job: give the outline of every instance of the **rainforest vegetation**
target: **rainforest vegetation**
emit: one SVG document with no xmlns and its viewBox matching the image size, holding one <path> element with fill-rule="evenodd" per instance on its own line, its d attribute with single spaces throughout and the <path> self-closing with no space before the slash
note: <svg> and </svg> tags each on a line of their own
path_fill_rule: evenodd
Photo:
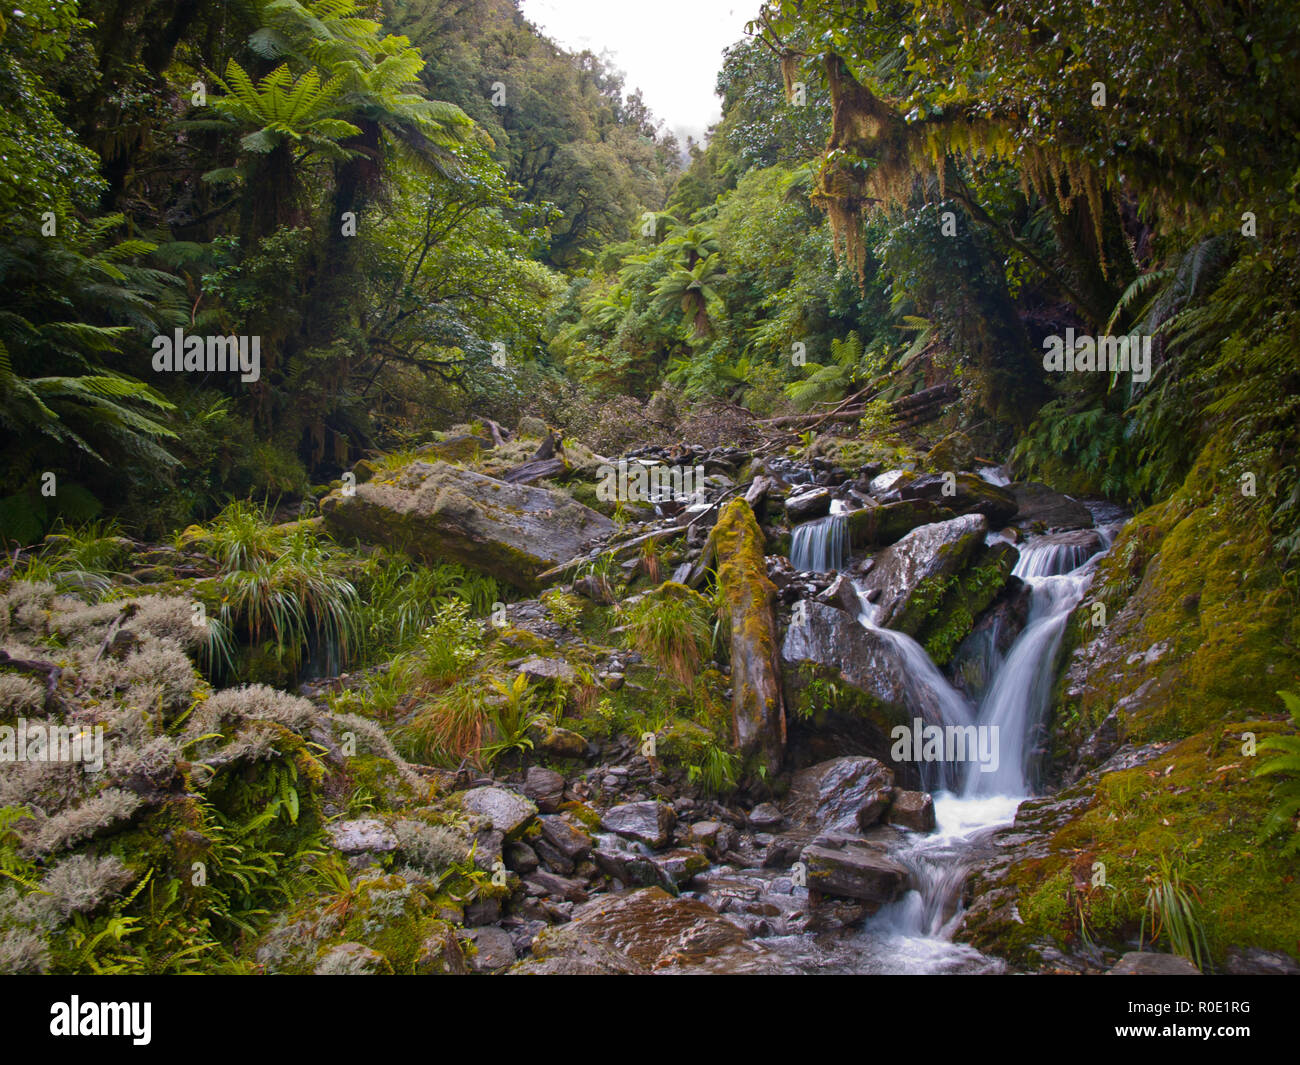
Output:
<svg viewBox="0 0 1300 1065">
<path fill-rule="evenodd" d="M 722 117 L 703 142 L 680 143 L 607 56 L 566 51 L 538 31 L 511 0 L 34 0 L 0 9 L 0 274 L 0 716 L 52 711 L 119 731 L 124 769 L 110 786 L 36 781 L 0 785 L 0 971 L 461 971 L 463 930 L 499 920 L 512 892 L 469 847 L 485 811 L 426 807 L 431 788 L 461 795 L 471 772 L 579 757 L 591 741 L 614 763 L 650 733 L 700 801 L 783 796 L 774 732 L 750 743 L 728 709 L 783 651 L 764 557 L 791 556 L 794 519 L 761 510 L 759 454 L 868 483 L 882 470 L 969 471 L 980 465 L 1136 514 L 1067 631 L 1052 698 L 1049 784 L 1082 787 L 1071 759 L 1125 711 L 1119 737 L 1157 748 L 1185 792 L 1215 773 L 1264 829 L 1248 831 L 1222 808 L 1145 808 L 1137 767 L 1108 773 L 1051 853 L 1007 872 L 1024 918 L 1015 929 L 973 909 L 973 940 L 1019 966 L 1047 966 L 1046 944 L 1161 944 L 1207 968 L 1241 945 L 1296 954 L 1296 909 L 1272 890 L 1296 870 L 1297 556 L 1300 538 L 1300 22 L 1284 0 L 1002 0 L 771 0 L 746 13 L 716 72 Z M 378 531 L 376 515 L 347 507 L 358 484 L 393 493 L 432 455 L 440 500 L 516 478 L 564 496 L 547 517 L 572 551 L 531 571 L 507 545 L 420 550 L 419 514 Z M 654 514 L 598 498 L 601 464 L 637 449 L 683 446 L 715 481 L 714 532 L 684 555 L 649 524 L 623 555 L 582 552 Z M 1007 581 L 1010 563 L 993 554 L 931 586 L 913 633 L 944 667 Z M 1051 371 L 1044 349 L 1066 332 L 1150 338 L 1150 373 Z M 569 790 L 526 832 L 553 872 L 582 866 L 553 820 L 594 831 L 602 818 Z M 255 373 L 198 361 L 160 370 L 158 337 L 257 339 Z M 853 702 L 840 679 L 812 673 L 804 689 L 768 696 L 809 729 Z M 326 826 L 382 816 L 384 867 L 347 865 Z M 1145 862 L 1124 891 L 1085 891 L 1078 870 L 1109 845 Z M 1212 755 L 1246 729 L 1274 759 L 1259 777 Z M 1241 832 L 1233 856 L 1165 852 L 1183 826 L 1186 842 Z M 575 896 L 535 903 L 528 920 L 563 924 Z M 1088 653 L 1094 604 L 1116 623 L 1106 649 Z M 853 526 L 847 552 L 899 539 Z M 347 738 L 363 747 L 345 774 L 331 762 Z M 506 827 L 495 853 L 521 842 L 527 817 Z"/>
</svg>

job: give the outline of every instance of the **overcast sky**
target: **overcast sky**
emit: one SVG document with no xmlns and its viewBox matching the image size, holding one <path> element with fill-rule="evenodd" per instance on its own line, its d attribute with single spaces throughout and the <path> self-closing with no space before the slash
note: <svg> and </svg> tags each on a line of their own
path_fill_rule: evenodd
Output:
<svg viewBox="0 0 1300 1065">
<path fill-rule="evenodd" d="M 626 74 L 627 91 L 640 87 L 649 108 L 684 142 L 687 133 L 699 140 L 706 128 L 720 117 L 719 99 L 713 92 L 723 48 L 742 38 L 745 23 L 757 14 L 760 0 L 521 0 L 523 15 L 568 51 L 607 52 L 612 63 Z"/>
</svg>

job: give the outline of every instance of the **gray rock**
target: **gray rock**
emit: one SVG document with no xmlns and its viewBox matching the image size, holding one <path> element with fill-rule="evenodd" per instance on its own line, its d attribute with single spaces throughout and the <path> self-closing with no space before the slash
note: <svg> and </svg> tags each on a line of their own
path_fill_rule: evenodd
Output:
<svg viewBox="0 0 1300 1065">
<path fill-rule="evenodd" d="M 576 678 L 576 674 L 572 666 L 561 658 L 530 657 L 518 666 L 518 672 L 525 674 L 530 681 L 556 680 L 566 684 L 572 684 Z"/>
<path fill-rule="evenodd" d="M 786 813 L 794 828 L 812 834 L 829 831 L 854 832 L 867 829 L 876 823 L 889 805 L 894 783 L 894 773 L 876 759 L 858 756 L 844 756 L 803 769 L 794 775 L 786 805 Z"/>
<path fill-rule="evenodd" d="M 623 837 L 637 840 L 655 848 L 661 848 L 667 844 L 676 819 L 671 806 L 657 801 L 649 800 L 618 805 L 607 810 L 601 820 L 602 827 Z"/>
<path fill-rule="evenodd" d="M 555 813 L 563 801 L 565 778 L 559 772 L 539 766 L 532 766 L 527 771 L 522 789 L 524 795 L 535 802 L 540 810 L 547 813 Z"/>
<path fill-rule="evenodd" d="M 539 865 L 539 859 L 537 853 L 528 844 L 521 841 L 515 841 L 505 846 L 503 854 L 504 862 L 507 868 L 522 875 L 535 871 Z"/>
<path fill-rule="evenodd" d="M 1011 520 L 1013 524 L 1027 528 L 1040 525 L 1048 529 L 1066 530 L 1093 528 L 1094 522 L 1091 513 L 1085 505 L 1069 496 L 1057 492 L 1036 481 L 1010 484 L 1009 489 L 1017 503 L 1018 509 Z"/>
<path fill-rule="evenodd" d="M 777 828 L 783 823 L 784 817 L 778 808 L 770 803 L 761 803 L 752 810 L 748 819 L 751 826 L 758 829 Z"/>
<path fill-rule="evenodd" d="M 351 496 L 337 490 L 321 501 L 321 514 L 333 530 L 410 552 L 417 557 L 449 559 L 490 574 L 531 592 L 540 589 L 539 574 L 581 555 L 591 542 L 608 537 L 616 528 L 611 520 L 562 494 L 535 487 L 507 483 L 440 462 L 415 461 L 391 478 L 357 485 Z"/>
<path fill-rule="evenodd" d="M 892 793 L 892 799 L 886 818 L 888 823 L 919 832 L 932 832 L 936 826 L 935 810 L 932 797 L 929 793 L 895 788 Z"/>
<path fill-rule="evenodd" d="M 468 965 L 474 972 L 483 973 L 500 971 L 514 963 L 517 957 L 515 948 L 512 938 L 504 929 L 493 926 L 484 926 L 467 930 L 463 935 L 464 939 L 473 945 L 473 950 L 468 952 Z"/>
<path fill-rule="evenodd" d="M 1289 955 L 1280 951 L 1273 951 L 1252 947 L 1234 947 L 1228 951 L 1223 967 L 1223 973 L 1235 975 L 1300 975 L 1300 965 Z"/>
<path fill-rule="evenodd" d="M 494 829 L 503 833 L 507 840 L 516 836 L 538 812 L 536 804 L 523 796 L 498 786 L 483 786 L 468 790 L 461 795 L 460 802 L 463 808 L 489 819 Z"/>
<path fill-rule="evenodd" d="M 1133 951 L 1127 953 L 1109 970 L 1108 975 L 1202 975 L 1195 965 L 1180 956 L 1162 953 Z"/>
<path fill-rule="evenodd" d="M 362 819 L 349 821 L 335 822 L 326 825 L 334 847 L 344 854 L 356 854 L 370 852 L 389 852 L 397 849 L 398 845 L 397 837 L 390 828 L 381 821 L 372 819 Z"/>
<path fill-rule="evenodd" d="M 874 620 L 878 625 L 915 633 L 926 619 L 923 611 L 913 608 L 913 598 L 924 582 L 949 576 L 962 570 L 982 546 L 988 527 L 985 517 L 979 514 L 972 514 L 947 521 L 918 527 L 878 555 L 876 564 L 863 582 L 864 591 L 878 590 L 880 595 Z"/>
<path fill-rule="evenodd" d="M 891 902 L 903 892 L 908 879 L 908 870 L 881 851 L 857 841 L 850 841 L 840 848 L 812 845 L 802 850 L 801 859 L 806 865 L 807 886 L 810 893 L 856 899 L 877 905 Z"/>
<path fill-rule="evenodd" d="M 592 846 L 592 840 L 589 834 L 562 817 L 551 815 L 545 815 L 540 818 L 541 838 L 571 861 L 576 862 L 589 856 Z"/>
<path fill-rule="evenodd" d="M 361 943 L 355 942 L 345 942 L 332 947 L 318 962 L 314 970 L 315 975 L 373 975 L 382 973 L 385 969 L 392 970 L 383 954 Z"/>
<path fill-rule="evenodd" d="M 801 522 L 823 516 L 829 512 L 832 496 L 829 488 L 819 487 L 810 491 L 800 490 L 786 499 L 785 508 L 790 522 Z"/>
</svg>

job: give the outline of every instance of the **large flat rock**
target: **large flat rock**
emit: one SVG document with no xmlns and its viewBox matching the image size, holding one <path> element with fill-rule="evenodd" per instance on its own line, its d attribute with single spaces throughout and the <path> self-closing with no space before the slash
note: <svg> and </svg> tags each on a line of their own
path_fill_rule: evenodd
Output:
<svg viewBox="0 0 1300 1065">
<path fill-rule="evenodd" d="M 381 543 L 421 558 L 454 560 L 526 590 L 538 590 L 537 575 L 578 556 L 595 541 L 611 535 L 615 527 L 609 519 L 563 495 L 537 487 L 507 483 L 444 463 L 415 461 L 391 476 L 357 485 L 350 496 L 336 490 L 323 500 L 320 508 L 329 527 L 368 542 Z"/>
</svg>

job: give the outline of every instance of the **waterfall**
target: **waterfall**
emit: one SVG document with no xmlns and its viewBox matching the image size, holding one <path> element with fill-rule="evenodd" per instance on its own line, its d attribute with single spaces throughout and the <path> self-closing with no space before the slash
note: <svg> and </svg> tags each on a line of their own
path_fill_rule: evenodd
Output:
<svg viewBox="0 0 1300 1065">
<path fill-rule="evenodd" d="M 793 530 L 790 554 L 791 566 L 797 570 L 807 572 L 826 572 L 842 569 L 847 561 L 848 551 L 846 518 L 844 512 L 833 512 L 829 516 L 800 524 Z"/>
<path fill-rule="evenodd" d="M 997 768 L 990 773 L 971 766 L 958 793 L 954 785 L 954 766 L 946 771 L 944 789 L 934 796 L 937 829 L 929 834 L 913 834 L 891 855 L 911 871 L 912 888 L 903 897 L 879 910 L 863 934 L 886 938 L 901 957 L 918 959 L 923 972 L 971 964 L 971 949 L 949 942 L 962 918 L 961 891 L 980 843 L 997 827 L 1013 820 L 1017 807 L 1030 793 L 1032 752 L 1050 697 L 1054 663 L 1067 620 L 1088 589 L 1096 556 L 1086 544 L 1036 543 L 1032 538 L 1023 548 L 1014 572 L 1030 585 L 1032 596 L 1028 623 L 995 671 L 990 685 L 972 719 L 968 708 L 964 719 L 984 727 L 997 725 L 1000 744 Z M 930 671 L 938 672 L 919 645 L 914 648 L 924 664 L 907 655 L 909 669 L 916 668 L 915 684 L 934 689 Z M 941 714 L 957 715 L 957 704 L 939 701 Z"/>
</svg>

